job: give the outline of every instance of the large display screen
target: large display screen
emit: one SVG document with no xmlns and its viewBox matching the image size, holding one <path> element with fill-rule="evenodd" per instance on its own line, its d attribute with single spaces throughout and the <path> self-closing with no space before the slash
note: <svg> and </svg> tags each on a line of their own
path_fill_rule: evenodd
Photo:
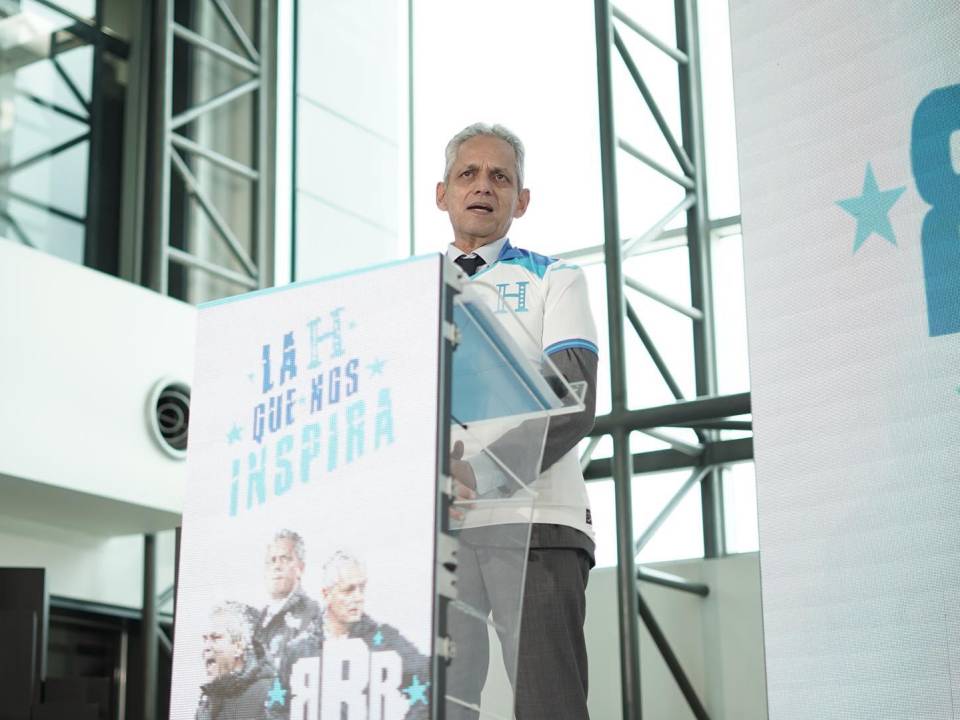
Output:
<svg viewBox="0 0 960 720">
<path fill-rule="evenodd" d="M 758 495 L 763 612 L 770 719 L 821 718 L 960 718 L 960 263 L 960 5 L 954 0 L 796 2 L 792 0 L 732 0 L 731 17 Z"/>
<path fill-rule="evenodd" d="M 177 600 L 171 719 L 266 718 L 381 720 L 428 717 L 430 708 L 439 370 L 440 255 L 382 268 L 250 294 L 200 308 L 191 410 L 188 467 Z"/>
</svg>

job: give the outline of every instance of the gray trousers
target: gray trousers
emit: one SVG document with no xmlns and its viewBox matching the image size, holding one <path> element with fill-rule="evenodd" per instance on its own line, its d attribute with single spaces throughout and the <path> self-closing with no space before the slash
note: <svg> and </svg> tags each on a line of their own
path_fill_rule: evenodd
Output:
<svg viewBox="0 0 960 720">
<path fill-rule="evenodd" d="M 587 659 L 583 628 L 585 613 L 585 591 L 592 560 L 593 543 L 583 534 L 568 527 L 534 525 L 529 553 L 515 544 L 516 537 L 511 535 L 520 526 L 502 526 L 461 531 L 457 573 L 458 597 L 478 612 L 472 615 L 456 607 L 450 610 L 448 629 L 457 653 L 447 672 L 447 693 L 479 706 L 489 658 L 487 627 L 477 616 L 490 613 L 502 647 L 504 664 L 514 684 L 516 720 L 587 720 Z M 475 720 L 479 713 L 447 701 L 446 716 L 449 720 Z M 518 614 L 519 582 L 525 572 L 522 615 Z"/>
</svg>

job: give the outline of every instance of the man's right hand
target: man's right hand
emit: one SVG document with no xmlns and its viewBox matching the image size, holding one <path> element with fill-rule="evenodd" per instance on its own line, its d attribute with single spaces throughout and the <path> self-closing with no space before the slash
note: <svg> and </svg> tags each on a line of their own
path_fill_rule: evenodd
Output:
<svg viewBox="0 0 960 720">
<path fill-rule="evenodd" d="M 463 460 L 464 448 L 463 442 L 459 440 L 455 442 L 450 455 L 450 470 L 453 481 L 453 501 L 472 500 L 476 498 L 476 477 L 473 469 L 469 462 Z M 461 520 L 464 516 L 464 512 L 457 507 L 451 507 L 451 515 L 454 519 Z"/>
</svg>

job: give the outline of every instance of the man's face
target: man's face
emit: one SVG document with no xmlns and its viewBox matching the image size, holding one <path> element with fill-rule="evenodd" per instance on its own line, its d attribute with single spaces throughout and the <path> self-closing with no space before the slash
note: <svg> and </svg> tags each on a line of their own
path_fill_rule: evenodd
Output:
<svg viewBox="0 0 960 720">
<path fill-rule="evenodd" d="M 367 579 L 363 570 L 356 566 L 347 566 L 341 573 L 337 582 L 331 587 L 323 589 L 327 605 L 326 611 L 338 622 L 342 624 L 351 624 L 360 620 L 364 610 L 365 594 Z"/>
<path fill-rule="evenodd" d="M 529 191 L 518 187 L 515 152 L 507 142 L 497 137 L 481 135 L 472 138 L 461 144 L 446 184 L 438 183 L 436 190 L 437 207 L 448 213 L 454 232 L 455 240 L 472 247 L 478 247 L 505 237 L 513 219 L 523 216 L 529 202 Z"/>
<path fill-rule="evenodd" d="M 221 614 L 214 614 L 211 619 L 209 630 L 203 634 L 203 648 L 202 655 L 208 679 L 212 680 L 226 675 L 242 666 L 243 660 L 243 648 L 239 643 L 232 640 L 225 620 Z"/>
<path fill-rule="evenodd" d="M 275 600 L 286 598 L 298 584 L 303 570 L 303 564 L 297 557 L 294 551 L 294 543 L 289 539 L 283 538 L 268 545 L 265 561 L 265 576 L 268 593 Z"/>
</svg>

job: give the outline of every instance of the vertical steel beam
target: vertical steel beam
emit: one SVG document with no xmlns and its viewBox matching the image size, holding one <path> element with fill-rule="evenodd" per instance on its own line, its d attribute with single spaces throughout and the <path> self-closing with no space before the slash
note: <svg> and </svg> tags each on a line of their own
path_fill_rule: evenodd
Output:
<svg viewBox="0 0 960 720">
<path fill-rule="evenodd" d="M 155 182 L 152 186 L 150 217 L 149 270 L 147 278 L 147 286 L 164 295 L 168 293 L 169 264 L 167 252 L 170 234 L 170 212 L 171 202 L 169 125 L 172 111 L 173 69 L 173 0 L 154 0 L 153 41 L 154 54 L 151 64 L 151 84 L 154 90 L 151 110 L 153 134 L 150 169 Z"/>
<path fill-rule="evenodd" d="M 151 72 L 151 37 L 154 19 L 151 6 L 143 3 L 133 5 L 131 11 L 136 19 L 135 25 L 138 41 L 132 43 L 129 64 L 129 78 L 124 113 L 124 153 L 122 181 L 122 200 L 119 257 L 119 277 L 137 284 L 142 284 L 147 205 L 146 184 L 148 161 L 148 150 Z"/>
<path fill-rule="evenodd" d="M 612 409 L 614 415 L 627 410 L 627 395 L 624 332 L 625 302 L 623 290 L 622 255 L 619 228 L 616 167 L 617 138 L 615 134 L 611 63 L 612 32 L 610 0 L 595 0 L 595 16 L 598 83 L 601 167 L 604 217 L 604 253 L 606 269 Z M 639 635 L 638 611 L 632 518 L 631 458 L 629 447 L 629 433 L 622 425 L 613 429 L 613 477 L 615 488 L 617 526 L 619 622 L 623 719 L 630 720 L 641 718 Z"/>
<path fill-rule="evenodd" d="M 143 720 L 156 720 L 158 667 L 158 630 L 156 576 L 156 538 L 154 534 L 145 534 L 144 539 L 143 597 L 141 632 L 143 682 Z"/>
<path fill-rule="evenodd" d="M 102 43 L 95 43 L 93 47 L 89 112 L 88 120 L 90 129 L 88 148 L 88 161 L 86 185 L 86 216 L 83 254 L 85 266 L 100 268 L 98 249 L 97 245 L 102 242 L 101 231 L 102 204 L 101 199 L 102 181 L 101 164 L 98 156 L 102 150 L 105 117 L 103 84 L 104 80 L 104 49 Z M 98 30 L 103 27 L 103 0 L 96 0 L 94 21 Z"/>
<path fill-rule="evenodd" d="M 694 193 L 696 201 L 687 211 L 687 237 L 692 305 L 703 312 L 703 321 L 693 323 L 695 379 L 697 397 L 716 395 L 717 384 L 712 301 L 712 272 L 706 170 L 697 14 L 697 0 L 675 0 L 677 48 L 688 56 L 688 63 L 679 65 L 680 108 L 683 146 L 694 165 Z M 705 557 L 719 557 L 725 553 L 725 540 L 721 478 L 719 470 L 714 470 L 702 481 L 701 498 Z M 706 431 L 707 440 L 715 439 L 716 431 Z"/>
<path fill-rule="evenodd" d="M 274 285 L 274 267 L 273 256 L 275 221 L 274 180 L 276 173 L 276 154 L 275 149 L 277 106 L 276 70 L 277 66 L 277 4 L 269 0 L 261 0 L 256 7 L 257 16 L 254 24 L 257 30 L 260 59 L 260 84 L 256 92 L 256 110 L 254 144 L 259 174 L 255 187 L 256 198 L 253 224 L 255 236 L 252 249 L 258 272 L 257 277 L 260 288 Z"/>
</svg>

